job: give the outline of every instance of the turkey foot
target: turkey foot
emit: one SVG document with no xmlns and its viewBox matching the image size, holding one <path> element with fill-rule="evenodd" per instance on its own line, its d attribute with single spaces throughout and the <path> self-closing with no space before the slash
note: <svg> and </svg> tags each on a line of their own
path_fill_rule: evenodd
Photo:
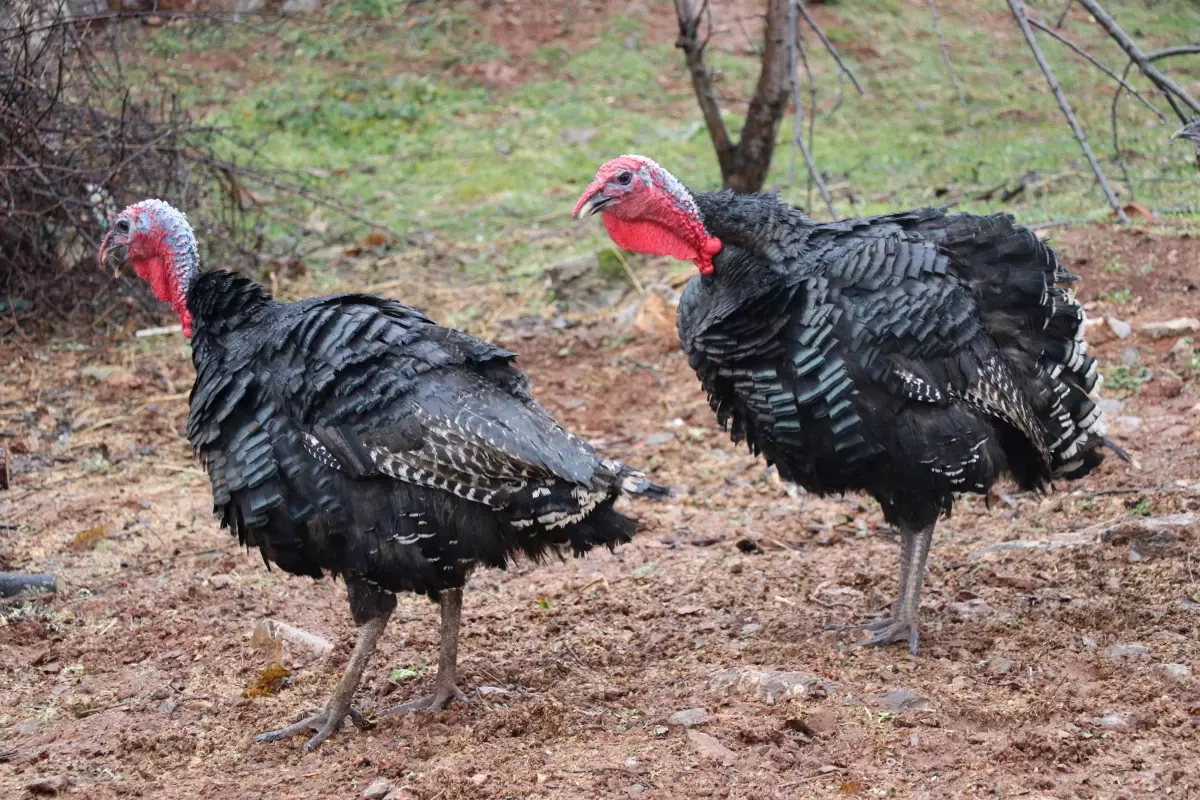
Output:
<svg viewBox="0 0 1200 800">
<path fill-rule="evenodd" d="M 866 630 L 876 635 L 855 644 L 861 646 L 878 646 L 907 641 L 911 653 L 916 654 L 919 641 L 919 620 L 915 617 L 909 619 L 888 617 L 861 624 L 845 625 L 834 625 L 826 626 L 825 631 L 839 631 Z"/>
<path fill-rule="evenodd" d="M 467 696 L 456 686 L 458 636 L 462 602 L 462 588 L 442 590 L 439 597 L 441 616 L 440 652 L 438 673 L 435 680 L 433 693 L 384 710 L 381 714 L 386 715 L 420 711 L 431 712 L 445 708 L 454 699 L 467 703 Z"/>
<path fill-rule="evenodd" d="M 893 607 L 893 616 L 858 625 L 827 626 L 826 630 L 841 631 L 866 629 L 876 635 L 857 644 L 861 646 L 879 646 L 899 642 L 908 642 L 910 653 L 917 655 L 919 640 L 919 603 L 925 567 L 932 536 L 933 526 L 913 531 L 901 529 L 900 593 Z"/>
<path fill-rule="evenodd" d="M 390 616 L 389 611 L 363 624 L 356 644 L 339 685 L 325 708 L 293 724 L 277 730 L 265 732 L 255 737 L 257 743 L 273 742 L 312 730 L 317 733 L 304 744 L 304 750 L 312 751 L 339 729 L 347 716 L 360 730 L 371 726 L 361 713 L 352 707 L 351 702 L 366 665 L 374 651 L 379 637 L 384 629 Z"/>
<path fill-rule="evenodd" d="M 332 714 L 323 709 L 293 724 L 280 729 L 265 732 L 254 737 L 257 743 L 275 742 L 311 730 L 317 733 L 305 743 L 304 748 L 310 751 L 314 749 L 327 739 L 332 733 L 339 729 L 343 720 L 349 717 L 355 726 L 364 730 L 374 726 L 358 710 L 351 707 L 342 710 L 335 709 Z"/>
</svg>

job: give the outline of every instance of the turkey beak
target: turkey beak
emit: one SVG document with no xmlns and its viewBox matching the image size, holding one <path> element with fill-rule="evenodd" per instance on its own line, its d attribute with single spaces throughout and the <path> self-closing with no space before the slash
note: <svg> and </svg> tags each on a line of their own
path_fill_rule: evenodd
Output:
<svg viewBox="0 0 1200 800">
<path fill-rule="evenodd" d="M 573 214 L 573 218 L 577 220 L 582 220 L 599 211 L 612 202 L 615 198 L 605 196 L 602 188 L 584 203 L 576 208 Z"/>
<path fill-rule="evenodd" d="M 1200 147 L 1200 124 L 1194 121 L 1175 132 L 1169 140 L 1173 141 L 1177 139 L 1187 139 L 1197 143 Z"/>
</svg>

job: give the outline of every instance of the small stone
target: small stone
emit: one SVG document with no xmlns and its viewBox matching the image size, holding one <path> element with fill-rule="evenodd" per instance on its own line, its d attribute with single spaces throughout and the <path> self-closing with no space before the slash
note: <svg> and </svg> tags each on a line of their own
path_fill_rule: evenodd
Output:
<svg viewBox="0 0 1200 800">
<path fill-rule="evenodd" d="M 1115 712 L 1092 720 L 1097 727 L 1104 728 L 1110 730 L 1126 730 L 1130 727 L 1128 715 L 1122 712 Z"/>
<path fill-rule="evenodd" d="M 668 724 L 689 728 L 706 724 L 712 719 L 712 715 L 705 709 L 699 708 L 691 708 L 678 711 L 671 715 L 668 719 Z"/>
<path fill-rule="evenodd" d="M 732 765 L 736 760 L 736 755 L 711 735 L 695 730 L 688 730 L 687 734 L 689 741 L 693 748 L 702 758 L 720 762 L 727 766 Z"/>
<path fill-rule="evenodd" d="M 1155 339 L 1167 338 L 1173 336 L 1180 336 L 1200 331 L 1200 319 L 1192 318 L 1177 318 L 1170 320 L 1144 323 L 1139 328 L 1141 332 Z"/>
<path fill-rule="evenodd" d="M 1200 515 L 1192 513 L 1182 513 L 1157 517 L 1125 520 L 1109 527 L 1100 533 L 1100 542 L 1112 545 L 1130 545 L 1132 551 L 1142 556 L 1155 556 L 1164 554 L 1173 549 L 1179 542 L 1192 542 L 1200 539 Z"/>
<path fill-rule="evenodd" d="M 1131 366 L 1141 362 L 1140 351 L 1137 347 L 1130 347 L 1123 350 L 1120 355 L 1120 359 L 1123 365 Z"/>
<path fill-rule="evenodd" d="M 172 699 L 166 699 L 157 708 L 158 713 L 169 715 L 177 708 L 178 703 Z"/>
<path fill-rule="evenodd" d="M 1084 648 L 1089 650 L 1093 650 L 1097 649 L 1098 643 L 1094 638 L 1086 635 L 1081 635 L 1081 643 Z"/>
<path fill-rule="evenodd" d="M 916 694 L 905 689 L 894 689 L 883 695 L 871 698 L 873 702 L 893 712 L 899 712 L 907 710 L 918 710 L 929 709 L 933 707 L 933 702 L 928 698 Z"/>
<path fill-rule="evenodd" d="M 481 696 L 494 696 L 510 694 L 509 690 L 501 687 L 486 685 L 481 685 L 476 688 L 476 692 Z"/>
<path fill-rule="evenodd" d="M 1189 340 L 1185 338 L 1179 338 L 1174 344 L 1167 355 L 1167 360 L 1172 363 L 1175 367 L 1181 369 L 1189 367 L 1195 358 L 1195 352 Z"/>
<path fill-rule="evenodd" d="M 616 700 L 621 698 L 628 694 L 628 690 L 622 687 L 614 686 L 605 686 L 602 693 L 604 699 L 610 701 Z"/>
<path fill-rule="evenodd" d="M 1101 410 L 1104 415 L 1111 416 L 1117 416 L 1123 411 L 1125 404 L 1122 400 L 1115 398 L 1102 398 L 1096 404 Z"/>
<path fill-rule="evenodd" d="M 740 633 L 743 636 L 751 635 L 761 629 L 762 625 L 758 623 L 749 623 L 742 626 Z"/>
<path fill-rule="evenodd" d="M 1105 316 L 1105 322 L 1117 339 L 1126 339 L 1131 335 L 1132 331 L 1130 324 L 1112 315 Z"/>
<path fill-rule="evenodd" d="M 41 779 L 30 782 L 25 787 L 27 791 L 33 794 L 44 795 L 56 795 L 66 790 L 70 784 L 70 780 L 64 776 L 56 776 L 54 777 Z"/>
<path fill-rule="evenodd" d="M 209 577 L 209 582 L 212 587 L 216 589 L 223 589 L 227 588 L 231 585 L 232 581 L 231 577 L 227 574 L 216 574 Z"/>
<path fill-rule="evenodd" d="M 1189 667 L 1183 664 L 1169 663 L 1164 663 L 1156 666 L 1156 670 L 1164 680 L 1173 683 L 1182 683 L 1188 680 L 1191 674 Z"/>
<path fill-rule="evenodd" d="M 660 432 L 648 436 L 642 443 L 649 447 L 659 446 L 673 441 L 676 437 L 674 433 L 668 432 Z"/>
<path fill-rule="evenodd" d="M 988 672 L 994 675 L 1004 675 L 1010 673 L 1013 668 L 1014 664 L 1013 660 L 1000 656 L 995 656 L 988 661 L 987 668 Z"/>
<path fill-rule="evenodd" d="M 1105 648 L 1101 651 L 1101 655 L 1107 659 L 1112 660 L 1120 660 L 1124 659 L 1135 660 L 1145 660 L 1149 658 L 1149 652 L 1147 647 L 1139 644 L 1117 644 Z"/>
<path fill-rule="evenodd" d="M 487 780 L 489 776 L 487 772 L 482 772 L 474 775 L 469 779 L 474 785 L 478 786 L 482 786 Z"/>
<path fill-rule="evenodd" d="M 380 800 L 391 791 L 392 782 L 385 778 L 377 778 L 363 791 L 362 796 L 365 800 Z"/>
<path fill-rule="evenodd" d="M 810 730 L 819 735 L 828 735 L 836 732 L 838 728 L 837 718 L 835 713 L 831 710 L 827 709 L 820 709 L 807 716 L 804 721 Z"/>
<path fill-rule="evenodd" d="M 979 621 L 994 614 L 995 610 L 981 598 L 973 598 L 965 601 L 949 603 L 948 608 L 951 614 L 963 619 Z"/>
</svg>

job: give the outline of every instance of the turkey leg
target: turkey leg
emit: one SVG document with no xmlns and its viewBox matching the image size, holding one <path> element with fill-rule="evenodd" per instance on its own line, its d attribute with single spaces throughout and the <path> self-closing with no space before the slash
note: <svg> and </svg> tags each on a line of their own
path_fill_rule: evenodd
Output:
<svg viewBox="0 0 1200 800">
<path fill-rule="evenodd" d="M 366 666 L 374 652 L 379 638 L 392 614 L 389 610 L 361 625 L 357 641 L 349 661 L 337 688 L 324 709 L 293 724 L 277 730 L 265 732 L 255 737 L 255 742 L 273 742 L 314 729 L 317 733 L 305 743 L 304 748 L 310 751 L 317 747 L 334 732 L 340 728 L 343 721 L 348 716 L 359 729 L 370 726 L 361 713 L 350 705 Z"/>
<path fill-rule="evenodd" d="M 826 630 L 846 630 L 867 629 L 876 635 L 858 644 L 863 645 L 882 645 L 906 641 L 913 656 L 917 653 L 919 641 L 919 604 L 928 553 L 931 545 L 934 525 L 915 530 L 901 529 L 900 583 L 898 596 L 893 606 L 892 616 L 861 625 L 831 626 Z"/>
<path fill-rule="evenodd" d="M 435 680 L 433 693 L 384 710 L 381 714 L 404 713 L 410 711 L 433 711 L 441 709 L 456 699 L 465 703 L 468 699 L 456 684 L 458 639 L 463 590 L 457 588 L 441 590 L 439 597 L 441 619 L 440 654 L 438 672 Z"/>
</svg>

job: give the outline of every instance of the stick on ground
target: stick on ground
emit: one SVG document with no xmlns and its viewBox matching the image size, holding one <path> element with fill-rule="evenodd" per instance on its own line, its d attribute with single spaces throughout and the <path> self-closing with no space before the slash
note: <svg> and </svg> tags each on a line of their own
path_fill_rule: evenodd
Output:
<svg viewBox="0 0 1200 800">
<path fill-rule="evenodd" d="M 12 572 L 0 572 L 0 597 L 16 596 L 28 590 L 35 590 L 41 593 L 52 593 L 57 591 L 57 579 L 55 574 L 31 574 Z"/>
</svg>

